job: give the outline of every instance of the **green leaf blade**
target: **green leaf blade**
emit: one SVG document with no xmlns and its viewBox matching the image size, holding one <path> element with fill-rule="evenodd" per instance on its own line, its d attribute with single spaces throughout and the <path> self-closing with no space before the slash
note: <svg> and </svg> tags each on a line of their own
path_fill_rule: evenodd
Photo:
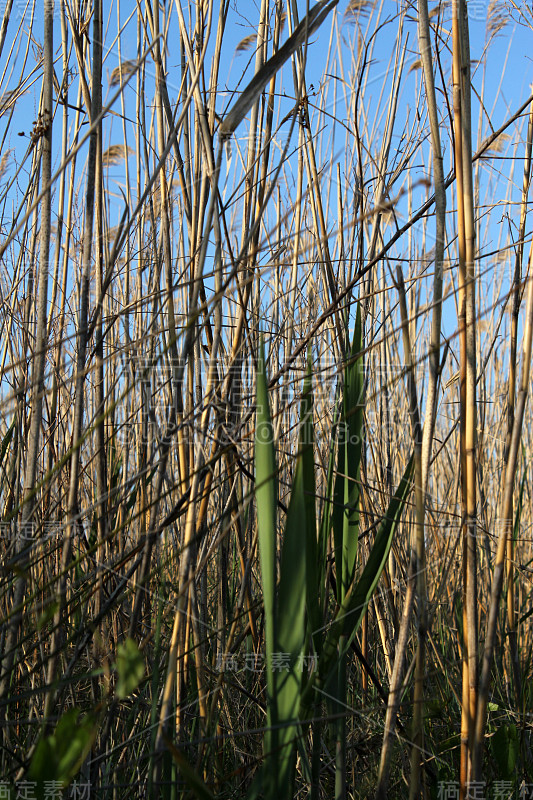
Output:
<svg viewBox="0 0 533 800">
<path fill-rule="evenodd" d="M 127 638 L 124 643 L 118 646 L 117 653 L 117 668 L 118 678 L 116 688 L 116 694 L 119 699 L 123 699 L 129 696 L 138 686 L 143 679 L 145 674 L 144 661 L 136 643 L 131 639 Z"/>
<path fill-rule="evenodd" d="M 371 553 L 358 581 L 352 583 L 337 614 L 335 619 L 328 632 L 319 664 L 320 684 L 324 683 L 335 664 L 338 657 L 337 648 L 340 636 L 346 637 L 345 647 L 348 647 L 356 634 L 369 602 L 384 569 L 400 519 L 412 486 L 412 476 L 415 456 L 411 456 L 399 485 L 379 526 Z"/>
</svg>

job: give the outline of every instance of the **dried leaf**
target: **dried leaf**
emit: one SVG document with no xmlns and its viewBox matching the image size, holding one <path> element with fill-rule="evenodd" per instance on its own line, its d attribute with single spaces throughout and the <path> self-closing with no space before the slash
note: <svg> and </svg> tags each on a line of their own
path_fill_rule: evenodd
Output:
<svg viewBox="0 0 533 800">
<path fill-rule="evenodd" d="M 344 16 L 344 20 L 348 22 L 356 22 L 354 18 L 365 17 L 369 16 L 375 5 L 375 0 L 350 0 L 346 9 Z"/>
<path fill-rule="evenodd" d="M 441 2 L 437 3 L 435 7 L 429 12 L 429 20 L 436 16 L 440 14 L 441 19 L 445 15 L 446 11 L 450 8 L 451 4 L 450 0 L 444 0 Z"/>
<path fill-rule="evenodd" d="M 26 93 L 26 91 L 10 90 L 3 93 L 0 97 L 0 117 L 10 110 L 10 108 L 14 105 L 16 101 Z"/>
<path fill-rule="evenodd" d="M 234 105 L 229 111 L 220 127 L 219 134 L 222 140 L 228 137 L 232 134 L 261 94 L 266 85 L 298 48 L 317 30 L 333 8 L 338 4 L 338 0 L 320 0 L 303 19 L 286 42 L 260 69 L 242 93 Z"/>
<path fill-rule="evenodd" d="M 257 34 L 251 34 L 240 41 L 236 48 L 235 52 L 237 53 L 244 52 L 250 49 L 256 42 L 257 38 Z"/>
<path fill-rule="evenodd" d="M 118 65 L 111 73 L 110 82 L 111 87 L 120 85 L 125 78 L 133 72 L 136 68 L 137 62 L 133 60 L 127 60 Z"/>
<path fill-rule="evenodd" d="M 381 222 L 382 228 L 384 229 L 392 224 L 394 220 L 394 214 L 392 210 L 386 210 L 382 213 Z"/>
<path fill-rule="evenodd" d="M 121 144 L 112 145 L 102 154 L 102 162 L 104 166 L 115 166 L 128 156 L 133 153 L 133 150 L 128 146 Z"/>
<path fill-rule="evenodd" d="M 509 15 L 507 10 L 502 2 L 498 2 L 498 0 L 491 0 L 488 8 L 487 21 L 487 29 L 489 33 L 495 36 L 505 28 L 509 19 Z"/>
<path fill-rule="evenodd" d="M 459 380 L 460 376 L 460 371 L 458 370 L 453 374 L 444 386 L 444 391 L 445 391 L 451 386 Z"/>
<path fill-rule="evenodd" d="M 505 145 L 510 138 L 510 134 L 505 133 L 501 133 L 491 144 L 489 148 L 484 152 L 481 158 L 490 158 L 492 155 L 500 153 L 503 151 Z"/>
<path fill-rule="evenodd" d="M 9 162 L 9 157 L 12 151 L 12 149 L 10 149 L 5 152 L 0 161 L 0 178 L 3 177 L 7 169 Z"/>
</svg>

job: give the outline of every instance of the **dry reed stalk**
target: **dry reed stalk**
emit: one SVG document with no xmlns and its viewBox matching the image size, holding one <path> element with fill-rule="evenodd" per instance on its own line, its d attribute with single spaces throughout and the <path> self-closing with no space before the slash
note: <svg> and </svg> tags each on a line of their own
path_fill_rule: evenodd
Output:
<svg viewBox="0 0 533 800">
<path fill-rule="evenodd" d="M 104 582 L 103 569 L 100 565 L 109 555 L 109 549 L 106 544 L 109 533 L 108 526 L 108 488 L 106 438 L 105 379 L 104 372 L 104 344 L 102 315 L 95 328 L 95 348 L 94 386 L 96 429 L 96 495 L 95 502 L 97 518 L 97 543 L 96 556 L 98 577 L 95 610 L 98 616 L 104 603 Z M 104 204 L 103 167 L 110 164 L 109 151 L 107 160 L 102 150 L 102 123 L 100 123 L 97 133 L 95 176 L 95 281 L 97 293 L 102 294 L 104 276 L 104 229 L 105 211 Z M 95 48 L 93 56 L 92 83 L 91 87 L 94 106 L 94 116 L 99 115 L 102 107 L 103 9 L 98 3 L 94 8 L 93 29 L 93 37 L 98 39 L 99 48 Z M 102 642 L 95 642 L 97 658 L 99 646 L 105 653 L 108 649 L 107 632 L 102 628 L 100 632 Z"/>
<path fill-rule="evenodd" d="M 424 786 L 424 776 L 421 772 L 422 754 L 424 750 L 423 720 L 424 714 L 424 694 L 425 652 L 428 623 L 427 604 L 425 540 L 424 527 L 424 479 L 422 469 L 422 433 L 411 344 L 404 279 L 401 269 L 398 265 L 396 282 L 399 298 L 404 350 L 408 384 L 408 397 L 412 436 L 414 444 L 416 524 L 410 551 L 415 553 L 415 568 L 418 609 L 418 631 L 414 685 L 411 772 L 409 793 L 412 800 L 425 793 Z"/>
<path fill-rule="evenodd" d="M 32 521 L 34 515 L 43 403 L 45 387 L 45 369 L 47 346 L 47 311 L 51 226 L 51 192 L 50 183 L 52 163 L 53 58 L 53 2 L 47 0 L 44 7 L 44 64 L 41 114 L 43 122 L 38 139 L 41 163 L 41 181 L 44 188 L 40 211 L 41 222 L 38 291 L 35 303 L 36 330 L 31 378 L 31 406 L 32 412 L 27 452 L 21 522 L 23 527 Z M 12 606 L 12 616 L 8 625 L 0 678 L 0 699 L 4 700 L 9 687 L 17 640 L 22 619 L 29 553 L 23 556 L 22 574 L 16 580 Z M 17 537 L 17 555 L 24 552 L 24 543 Z M 6 706 L 1 706 L 0 717 L 3 723 Z"/>
<path fill-rule="evenodd" d="M 430 39 L 429 18 L 427 0 L 419 0 L 418 9 L 418 35 L 431 133 L 431 138 L 435 195 L 436 230 L 435 235 L 435 270 L 433 290 L 433 310 L 429 358 L 429 379 L 427 399 L 428 413 L 424 422 L 422 454 L 423 491 L 425 496 L 427 491 L 430 463 L 437 412 L 437 389 L 440 359 L 443 274 L 445 238 L 446 198 L 444 183 L 443 161 L 440 138 Z"/>
<path fill-rule="evenodd" d="M 473 753 L 474 779 L 478 779 L 482 774 L 482 763 L 488 696 L 495 642 L 498 610 L 502 590 L 507 540 L 512 534 L 512 514 L 514 483 L 525 408 L 529 386 L 533 332 L 533 282 L 529 276 L 529 282 L 526 307 L 523 340 L 522 372 L 507 466 L 505 474 L 504 492 L 502 498 L 500 530 L 492 580 L 489 611 L 487 617 L 487 626 L 479 690 Z M 532 256 L 530 251 L 529 268 L 531 269 Z"/>
<path fill-rule="evenodd" d="M 504 467 L 506 468 L 508 461 L 515 417 L 517 356 L 517 345 L 519 314 L 523 292 L 522 281 L 522 265 L 525 233 L 527 200 L 531 178 L 531 158 L 533 134 L 533 104 L 529 112 L 523 175 L 522 196 L 520 211 L 520 222 L 513 280 L 508 386 L 506 444 L 504 455 Z M 507 538 L 506 568 L 507 588 L 507 620 L 509 635 L 509 653 L 513 670 L 515 695 L 519 704 L 522 692 L 516 626 L 515 599 L 514 552 L 515 548 L 513 535 Z M 510 510 L 510 515 L 514 518 L 514 503 Z"/>
<path fill-rule="evenodd" d="M 85 201 L 85 222 L 81 256 L 81 268 L 79 308 L 76 336 L 76 360 L 75 397 L 72 426 L 72 446 L 70 458 L 70 477 L 67 504 L 67 534 L 63 543 L 61 559 L 61 574 L 57 583 L 56 596 L 57 609 L 54 619 L 55 630 L 53 634 L 47 671 L 47 680 L 50 687 L 54 685 L 57 666 L 57 649 L 66 601 L 68 567 L 71 557 L 72 543 L 77 534 L 77 528 L 81 445 L 86 436 L 83 430 L 84 400 L 84 386 L 87 366 L 89 300 L 96 190 L 97 164 L 99 145 L 99 131 L 97 121 L 101 114 L 101 75 L 102 53 L 101 22 L 101 0 L 95 0 L 100 4 L 96 6 L 93 22 L 94 29 L 92 75 L 91 115 L 92 129 L 89 146 L 87 191 Z M 50 714 L 55 695 L 55 691 L 49 691 L 46 698 L 45 717 Z M 81 49 L 78 55 L 82 56 Z"/>
<path fill-rule="evenodd" d="M 475 282 L 473 242 L 474 228 L 472 197 L 469 54 L 468 33 L 465 4 L 459 0 L 453 4 L 453 96 L 459 261 L 459 329 L 461 353 L 461 420 L 460 424 L 463 532 L 463 612 L 464 628 L 463 651 L 463 682 L 460 785 L 462 798 L 466 795 L 471 774 L 473 723 L 476 714 L 477 692 L 477 627 L 476 564 L 476 471 L 475 467 L 476 409 L 475 389 L 476 381 L 475 338 Z"/>
</svg>

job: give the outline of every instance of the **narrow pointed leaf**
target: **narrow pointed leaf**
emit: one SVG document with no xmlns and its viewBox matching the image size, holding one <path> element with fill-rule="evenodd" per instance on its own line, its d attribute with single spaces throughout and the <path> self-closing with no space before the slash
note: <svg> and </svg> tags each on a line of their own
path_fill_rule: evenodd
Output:
<svg viewBox="0 0 533 800">
<path fill-rule="evenodd" d="M 182 753 L 168 738 L 164 737 L 165 744 L 171 754 L 172 758 L 178 767 L 182 777 L 196 797 L 200 800 L 214 800 L 215 797 L 203 780 Z"/>
<path fill-rule="evenodd" d="M 144 677 L 145 671 L 144 660 L 135 641 L 127 637 L 124 643 L 118 646 L 117 653 L 117 668 L 118 678 L 116 688 L 116 696 L 121 699 L 128 697 L 137 687 Z"/>
<path fill-rule="evenodd" d="M 389 505 L 385 517 L 381 520 L 372 550 L 360 578 L 351 585 L 329 631 L 324 646 L 323 663 L 319 668 L 321 676 L 326 676 L 337 657 L 337 646 L 340 636 L 346 636 L 346 647 L 349 646 L 359 627 L 370 599 L 376 587 L 386 563 L 403 509 L 412 486 L 412 476 L 414 459 L 412 455 L 399 486 Z"/>
<path fill-rule="evenodd" d="M 411 456 L 399 486 L 389 505 L 387 512 L 380 524 L 370 556 L 359 580 L 353 582 L 327 634 L 319 661 L 318 674 L 311 677 L 303 692 L 300 715 L 303 719 L 307 715 L 315 686 L 324 687 L 338 660 L 338 644 L 341 636 L 345 636 L 345 648 L 349 647 L 360 625 L 369 601 L 385 566 L 400 519 L 412 486 L 412 475 L 415 457 Z"/>
<path fill-rule="evenodd" d="M 257 100 L 267 84 L 293 54 L 320 26 L 334 7 L 338 4 L 338 0 L 320 0 L 309 12 L 300 23 L 284 45 L 263 65 L 242 93 L 237 101 L 227 114 L 220 128 L 220 138 L 226 138 L 231 135 Z"/>
<path fill-rule="evenodd" d="M 13 420 L 6 433 L 2 441 L 0 448 L 0 466 L 2 463 L 5 455 L 9 445 L 14 432 L 15 424 L 15 420 Z"/>
<path fill-rule="evenodd" d="M 337 601 L 341 604 L 352 581 L 355 570 L 357 556 L 359 529 L 360 469 L 363 436 L 364 382 L 363 360 L 361 355 L 362 343 L 361 312 L 358 306 L 353 340 L 350 355 L 344 372 L 343 415 L 339 430 L 339 445 L 333 516 L 337 583 Z"/>
<path fill-rule="evenodd" d="M 256 393 L 255 469 L 256 479 L 255 489 L 257 512 L 258 539 L 265 620 L 265 646 L 267 693 L 267 728 L 275 732 L 276 720 L 275 689 L 272 668 L 272 654 L 275 648 L 276 635 L 275 622 L 276 562 L 276 520 L 277 498 L 276 462 L 266 377 L 266 372 L 263 341 L 261 341 L 258 363 Z M 276 749 L 276 744 L 270 735 L 265 735 L 265 752 Z"/>
<path fill-rule="evenodd" d="M 308 371 L 305 379 L 301 407 L 301 415 L 299 444 L 302 462 L 303 484 L 305 507 L 306 538 L 305 543 L 306 565 L 306 586 L 307 610 L 311 631 L 321 628 L 321 595 L 320 588 L 322 579 L 321 572 L 324 563 L 321 559 L 317 537 L 315 502 L 316 496 L 314 454 L 313 406 L 311 357 L 309 353 L 308 366 Z"/>
<path fill-rule="evenodd" d="M 298 719 L 302 686 L 302 658 L 307 637 L 305 610 L 306 600 L 306 540 L 307 536 L 306 503 L 304 491 L 303 458 L 299 455 L 292 489 L 282 549 L 278 610 L 276 626 L 279 631 L 276 650 L 279 658 L 283 657 L 283 665 L 279 664 L 274 667 L 276 715 L 280 725 L 276 738 L 279 751 L 275 757 L 276 768 L 274 797 L 278 800 L 291 800 L 294 777 L 295 755 L 295 740 L 299 728 Z"/>
</svg>

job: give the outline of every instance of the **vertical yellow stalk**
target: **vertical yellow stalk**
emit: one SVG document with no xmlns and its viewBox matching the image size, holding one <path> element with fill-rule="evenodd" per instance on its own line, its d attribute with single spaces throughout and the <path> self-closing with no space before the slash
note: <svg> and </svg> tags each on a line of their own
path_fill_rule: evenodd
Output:
<svg viewBox="0 0 533 800">
<path fill-rule="evenodd" d="M 425 645 L 427 629 L 426 580 L 425 565 L 424 516 L 424 495 L 422 469 L 422 432 L 416 386 L 416 379 L 413 360 L 405 288 L 401 267 L 398 265 L 396 286 L 398 290 L 403 339 L 404 358 L 407 371 L 409 405 L 412 435 L 414 443 L 416 520 L 415 533 L 412 549 L 415 554 L 418 609 L 418 638 L 416 656 L 413 707 L 413 722 L 411 763 L 410 800 L 420 797 L 421 769 L 421 758 L 423 750 L 424 733 L 423 724 L 423 702 L 425 659 Z"/>
<path fill-rule="evenodd" d="M 460 371 L 460 450 L 461 469 L 463 536 L 463 670 L 461 744 L 461 770 L 460 775 L 461 797 L 466 795 L 470 771 L 473 730 L 477 701 L 477 618 L 476 575 L 476 371 L 474 224 L 471 153 L 469 42 L 466 5 L 464 0 L 453 0 L 453 89 L 455 164 L 457 195 L 457 219 L 459 258 L 459 326 L 461 366 Z"/>
</svg>

